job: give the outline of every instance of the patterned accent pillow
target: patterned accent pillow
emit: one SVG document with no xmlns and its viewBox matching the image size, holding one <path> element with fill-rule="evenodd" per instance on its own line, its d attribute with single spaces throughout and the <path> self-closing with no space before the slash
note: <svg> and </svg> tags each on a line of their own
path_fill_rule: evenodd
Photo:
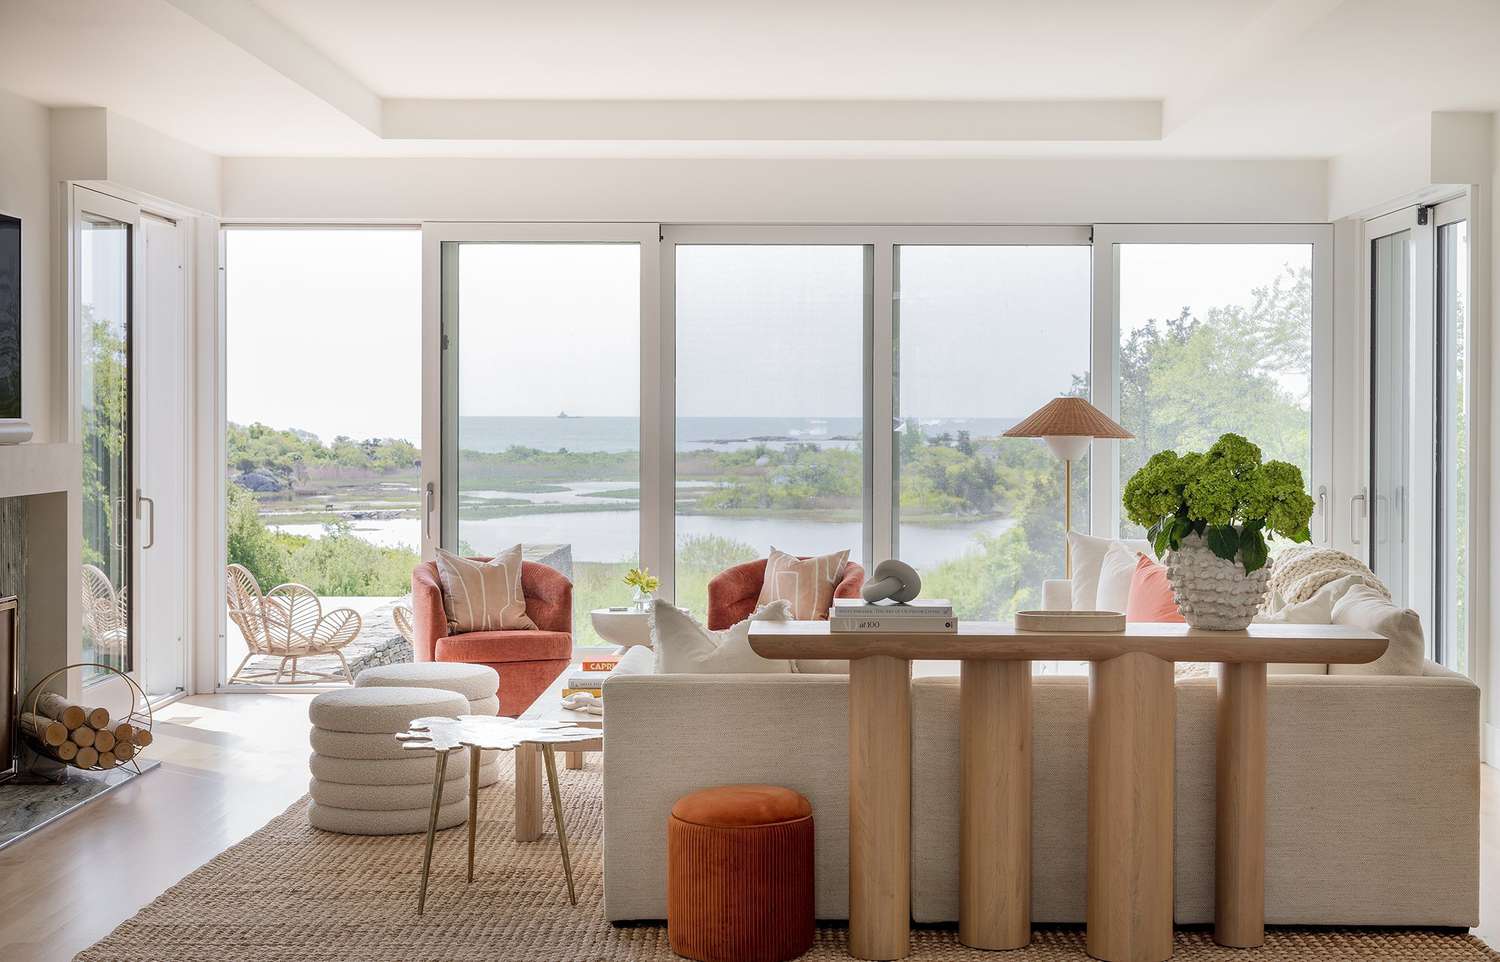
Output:
<svg viewBox="0 0 1500 962">
<path fill-rule="evenodd" d="M 826 620 L 837 587 L 842 578 L 849 553 L 848 549 L 831 554 L 805 559 L 784 552 L 772 546 L 765 570 L 765 576 L 757 603 L 758 608 L 777 601 L 789 601 L 793 620 Z"/>
<path fill-rule="evenodd" d="M 438 548 L 436 561 L 449 633 L 496 630 L 537 630 L 537 625 L 527 616 L 521 582 L 522 547 L 518 544 L 487 561 L 466 558 Z"/>
</svg>

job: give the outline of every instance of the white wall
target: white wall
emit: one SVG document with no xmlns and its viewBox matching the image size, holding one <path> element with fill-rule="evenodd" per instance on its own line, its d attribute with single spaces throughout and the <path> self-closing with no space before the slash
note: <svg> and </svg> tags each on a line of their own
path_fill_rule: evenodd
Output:
<svg viewBox="0 0 1500 962">
<path fill-rule="evenodd" d="M 48 110 L 37 104 L 0 89 L 0 209 L 23 219 L 22 333 L 23 371 L 23 416 L 32 423 L 38 441 L 64 440 L 65 423 L 54 418 L 52 393 L 55 385 L 54 353 L 61 341 L 52 326 L 53 192 L 50 187 Z"/>
<path fill-rule="evenodd" d="M 113 112 L 107 114 L 108 180 L 148 196 L 163 199 L 176 206 L 211 214 L 219 213 L 221 198 L 220 157 L 176 140 Z"/>
<path fill-rule="evenodd" d="M 633 221 L 679 223 L 992 223 L 1203 222 L 1321 222 L 1327 219 L 1327 165 L 1322 160 L 1218 160 L 1085 158 L 820 160 L 403 158 L 226 158 L 223 165 L 223 216 L 227 219 L 593 221 Z"/>
</svg>

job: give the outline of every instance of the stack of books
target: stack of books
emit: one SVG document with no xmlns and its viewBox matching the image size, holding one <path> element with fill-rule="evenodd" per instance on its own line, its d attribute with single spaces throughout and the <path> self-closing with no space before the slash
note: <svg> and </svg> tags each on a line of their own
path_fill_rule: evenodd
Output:
<svg viewBox="0 0 1500 962">
<path fill-rule="evenodd" d="M 602 697 L 602 686 L 610 671 L 570 670 L 566 679 L 562 693 L 563 698 L 578 692 L 584 692 L 597 697 Z"/>
<path fill-rule="evenodd" d="M 870 604 L 858 599 L 835 599 L 829 618 L 830 630 L 834 632 L 897 632 L 920 633 L 953 633 L 957 631 L 958 623 L 950 602 L 942 599 L 921 599 L 908 603 L 881 602 Z"/>
</svg>

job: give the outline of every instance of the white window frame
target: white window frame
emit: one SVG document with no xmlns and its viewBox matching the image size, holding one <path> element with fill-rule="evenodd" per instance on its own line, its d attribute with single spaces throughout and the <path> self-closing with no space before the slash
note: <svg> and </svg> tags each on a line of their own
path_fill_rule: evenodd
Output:
<svg viewBox="0 0 1500 962">
<path fill-rule="evenodd" d="M 675 503 L 670 496 L 675 487 L 675 262 L 677 245 L 833 245 L 864 246 L 869 252 L 866 275 L 868 297 L 864 346 L 864 414 L 868 437 L 864 468 L 864 554 L 872 562 L 897 556 L 898 499 L 894 435 L 894 306 L 896 297 L 895 250 L 901 246 L 1088 246 L 1090 233 L 1088 226 L 911 226 L 673 225 L 662 227 L 661 337 L 666 350 L 662 434 L 666 439 L 660 469 L 668 484 L 669 503 L 660 516 L 660 543 L 673 553 L 662 567 L 665 598 L 675 563 Z"/>
<path fill-rule="evenodd" d="M 640 547 L 642 563 L 655 571 L 669 571 L 666 553 L 671 547 L 658 540 L 661 513 L 672 509 L 671 486 L 657 473 L 661 460 L 661 405 L 663 344 L 660 335 L 660 271 L 658 263 L 660 231 L 655 223 L 520 223 L 428 222 L 422 223 L 422 466 L 420 484 L 424 500 L 421 551 L 424 560 L 433 559 L 446 525 L 456 524 L 456 512 L 444 514 L 444 457 L 456 457 L 457 451 L 444 452 L 444 405 L 457 399 L 444 394 L 457 388 L 445 380 L 443 337 L 448 328 L 443 296 L 445 286 L 456 283 L 456 274 L 444 266 L 444 244 L 481 243 L 635 243 L 640 250 L 640 491 Z"/>
<path fill-rule="evenodd" d="M 1091 379 L 1093 403 L 1113 418 L 1119 418 L 1120 281 L 1117 244 L 1225 245 L 1232 244 L 1306 244 L 1312 247 L 1312 294 L 1311 477 L 1305 479 L 1317 503 L 1311 525 L 1314 544 L 1333 544 L 1331 513 L 1337 500 L 1331 442 L 1341 422 L 1354 412 L 1334 410 L 1333 231 L 1332 224 L 1101 224 L 1094 227 L 1094 328 Z M 1119 442 L 1095 439 L 1090 460 L 1091 525 L 1094 535 L 1118 537 L 1120 521 Z"/>
</svg>

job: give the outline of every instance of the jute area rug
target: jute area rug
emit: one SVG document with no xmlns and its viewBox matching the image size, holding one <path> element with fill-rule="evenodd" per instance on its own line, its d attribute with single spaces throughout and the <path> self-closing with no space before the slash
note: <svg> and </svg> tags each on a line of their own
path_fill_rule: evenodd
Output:
<svg viewBox="0 0 1500 962">
<path fill-rule="evenodd" d="M 569 906 L 555 839 L 550 830 L 536 843 L 514 841 L 509 764 L 503 781 L 482 792 L 476 879 L 464 884 L 466 836 L 462 827 L 440 833 L 434 855 L 426 915 L 417 917 L 416 905 L 423 837 L 354 837 L 319 832 L 307 826 L 305 797 L 256 833 L 185 878 L 103 940 L 77 956 L 75 962 L 277 962 L 281 960 L 399 962 L 674 960 L 664 926 L 648 924 L 615 927 L 602 914 L 602 795 L 597 756 L 590 756 L 588 770 L 561 772 L 579 903 Z M 1465 934 L 1412 930 L 1272 929 L 1264 948 L 1250 952 L 1216 947 L 1208 930 L 1178 931 L 1175 960 L 1252 962 L 1500 960 L 1478 938 Z M 918 928 L 913 931 L 912 960 L 1034 962 L 1087 959 L 1082 927 L 1042 927 L 1027 950 L 987 954 L 960 946 L 953 928 Z M 846 960 L 847 930 L 840 926 L 820 927 L 808 960 Z"/>
</svg>

